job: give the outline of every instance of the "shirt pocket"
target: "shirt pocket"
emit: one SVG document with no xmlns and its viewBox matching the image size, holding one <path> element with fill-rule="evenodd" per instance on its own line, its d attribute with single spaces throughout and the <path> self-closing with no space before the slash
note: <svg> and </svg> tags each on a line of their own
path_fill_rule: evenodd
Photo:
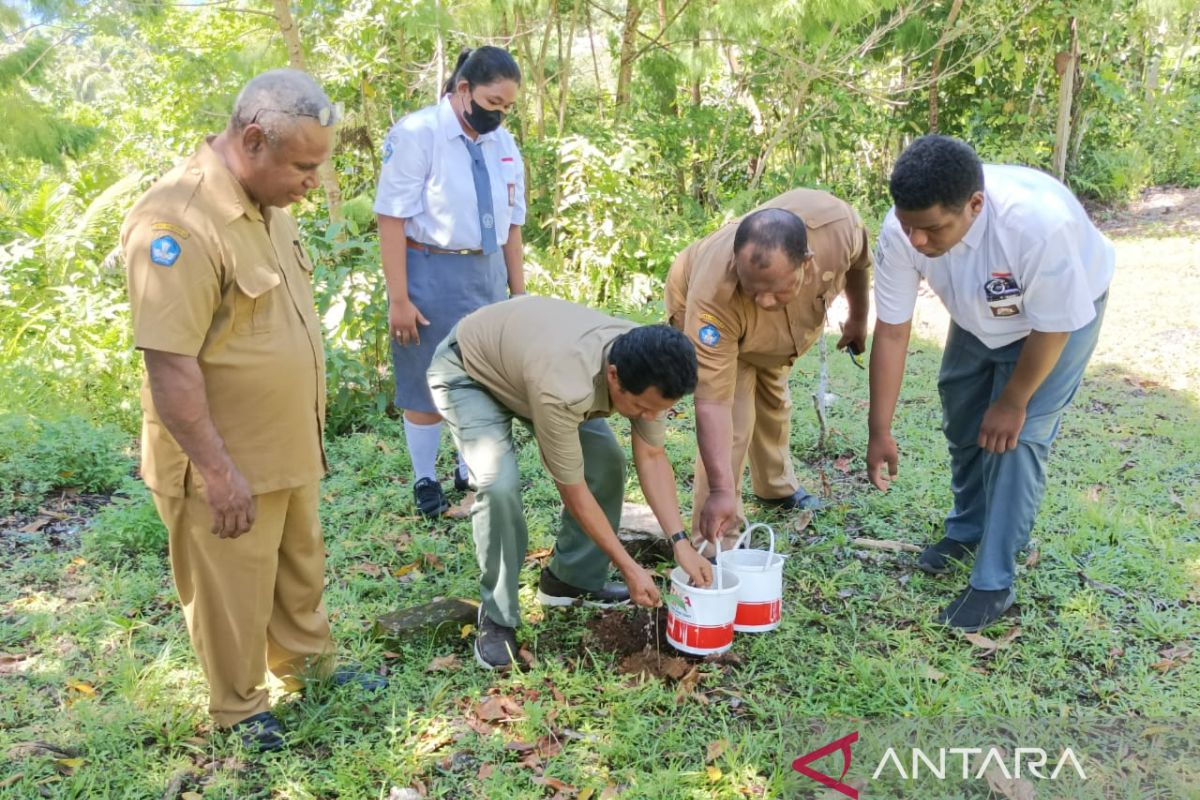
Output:
<svg viewBox="0 0 1200 800">
<path fill-rule="evenodd" d="M 309 257 L 306 249 L 299 240 L 292 240 L 292 251 L 301 270 L 311 277 L 314 267 Z"/>
<path fill-rule="evenodd" d="M 239 335 L 258 335 L 270 332 L 276 329 L 283 302 L 282 292 L 274 290 L 282 283 L 281 276 L 270 266 L 262 264 L 249 266 L 240 266 L 235 269 L 234 332 Z"/>
</svg>

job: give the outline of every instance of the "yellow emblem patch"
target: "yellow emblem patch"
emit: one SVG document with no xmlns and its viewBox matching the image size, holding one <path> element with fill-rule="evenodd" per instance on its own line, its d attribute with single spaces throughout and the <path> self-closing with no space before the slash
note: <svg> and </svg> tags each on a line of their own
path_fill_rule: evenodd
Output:
<svg viewBox="0 0 1200 800">
<path fill-rule="evenodd" d="M 723 333 L 729 333 L 729 327 L 712 315 L 707 313 L 700 313 L 699 318 L 704 322 L 714 326 Z"/>
<path fill-rule="evenodd" d="M 152 224 L 151 229 L 155 231 L 167 231 L 183 239 L 189 238 L 190 234 L 187 230 L 177 225 L 167 222 L 156 222 Z"/>
</svg>

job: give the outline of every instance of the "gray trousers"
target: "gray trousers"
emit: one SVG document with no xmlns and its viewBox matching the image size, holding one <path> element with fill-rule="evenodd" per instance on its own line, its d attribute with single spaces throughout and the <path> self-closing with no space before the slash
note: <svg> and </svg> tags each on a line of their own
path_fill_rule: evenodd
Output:
<svg viewBox="0 0 1200 800">
<path fill-rule="evenodd" d="M 970 583 L 977 590 L 1004 590 L 1014 583 L 1017 552 L 1027 544 L 1046 485 L 1046 463 L 1052 443 L 1058 433 L 1063 412 L 1073 399 L 1098 339 L 1107 301 L 1107 292 L 1095 302 L 1096 317 L 1088 325 L 1072 333 L 1054 368 L 1031 397 L 1016 449 L 998 455 L 979 448 L 977 441 L 984 412 L 999 396 L 1013 373 L 1025 339 L 991 350 L 976 337 L 952 322 L 945 348 L 938 383 L 943 409 L 943 431 L 949 445 L 954 507 L 945 522 L 945 535 L 952 540 L 978 545 Z"/>
<path fill-rule="evenodd" d="M 523 488 L 512 437 L 515 415 L 465 372 L 462 362 L 450 345 L 456 343 L 456 328 L 437 346 L 427 377 L 436 408 L 443 417 L 466 464 L 477 495 L 471 514 L 477 561 L 481 571 L 480 588 L 483 611 L 496 623 L 515 628 L 520 622 L 519 579 L 528 546 L 528 532 L 521 500 Z M 615 531 L 619 523 L 625 484 L 625 453 L 605 419 L 592 419 L 578 427 L 584 461 L 586 483 Z M 600 590 L 607 577 L 611 562 L 564 508 L 550 568 L 561 581 L 586 590 Z"/>
</svg>

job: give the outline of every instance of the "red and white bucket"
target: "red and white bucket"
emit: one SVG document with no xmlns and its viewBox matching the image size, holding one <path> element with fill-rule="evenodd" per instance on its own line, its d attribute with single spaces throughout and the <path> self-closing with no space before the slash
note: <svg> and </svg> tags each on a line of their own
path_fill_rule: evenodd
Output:
<svg viewBox="0 0 1200 800">
<path fill-rule="evenodd" d="M 737 576 L 739 588 L 734 628 L 738 632 L 765 632 L 775 630 L 781 623 L 783 581 L 782 573 L 785 557 L 775 552 L 776 538 L 773 528 L 765 523 L 758 523 L 748 527 L 738 539 L 733 549 L 719 552 L 717 558 L 718 566 Z M 769 532 L 769 549 L 742 549 L 744 544 L 748 546 L 752 532 L 763 527 Z"/>
<path fill-rule="evenodd" d="M 734 620 L 737 610 L 739 582 L 738 576 L 728 569 L 718 565 L 713 569 L 714 579 L 711 588 L 702 588 L 689 585 L 689 576 L 680 566 L 671 571 L 671 590 L 665 598 L 668 607 L 666 635 L 669 643 L 678 650 L 695 655 L 721 654 L 731 648 L 734 632 Z"/>
</svg>

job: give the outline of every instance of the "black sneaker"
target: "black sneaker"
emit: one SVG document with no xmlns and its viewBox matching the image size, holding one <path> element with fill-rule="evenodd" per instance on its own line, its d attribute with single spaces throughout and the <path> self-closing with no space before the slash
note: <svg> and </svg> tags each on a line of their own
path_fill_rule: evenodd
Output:
<svg viewBox="0 0 1200 800">
<path fill-rule="evenodd" d="M 453 485 L 455 490 L 460 493 L 464 493 L 475 488 L 470 484 L 468 476 L 462 476 L 462 471 L 457 467 L 454 471 Z"/>
<path fill-rule="evenodd" d="M 233 725 L 230 730 L 239 736 L 242 744 L 245 748 L 262 752 L 268 752 L 280 750 L 286 746 L 283 728 L 276 718 L 269 712 L 260 712 Z"/>
<path fill-rule="evenodd" d="M 514 629 L 494 622 L 487 616 L 481 605 L 477 619 L 477 634 L 473 650 L 477 663 L 485 669 L 492 670 L 510 667 L 518 650 Z"/>
<path fill-rule="evenodd" d="M 977 543 L 965 543 L 944 537 L 934 544 L 925 548 L 919 555 L 916 562 L 918 568 L 929 574 L 936 575 L 947 574 L 953 570 L 955 563 L 965 563 L 973 554 L 977 546 Z"/>
<path fill-rule="evenodd" d="M 348 685 L 354 685 L 364 692 L 375 693 L 384 689 L 389 685 L 387 679 L 377 674 L 366 671 L 356 665 L 337 668 L 329 677 L 330 682 L 335 686 L 341 687 Z"/>
<path fill-rule="evenodd" d="M 974 633 L 984 629 L 999 620 L 1015 601 L 1015 590 L 1011 587 L 999 590 L 978 590 L 969 586 L 936 617 L 936 623 L 944 624 L 967 633 Z"/>
<path fill-rule="evenodd" d="M 823 508 L 823 502 L 816 496 L 809 493 L 802 487 L 796 490 L 793 494 L 782 498 L 763 498 L 756 495 L 756 499 L 761 503 L 786 510 L 809 510 L 816 511 Z"/>
<path fill-rule="evenodd" d="M 435 518 L 444 514 L 451 507 L 439 482 L 430 478 L 423 478 L 417 481 L 413 488 L 415 503 L 420 514 L 428 518 Z"/>
<path fill-rule="evenodd" d="M 584 605 L 602 608 L 608 608 L 629 603 L 629 589 L 624 583 L 608 582 L 598 591 L 590 591 L 575 587 L 560 580 L 552 573 L 548 567 L 544 567 L 541 571 L 536 599 L 543 605 L 552 606 L 570 606 L 582 601 Z"/>
</svg>

